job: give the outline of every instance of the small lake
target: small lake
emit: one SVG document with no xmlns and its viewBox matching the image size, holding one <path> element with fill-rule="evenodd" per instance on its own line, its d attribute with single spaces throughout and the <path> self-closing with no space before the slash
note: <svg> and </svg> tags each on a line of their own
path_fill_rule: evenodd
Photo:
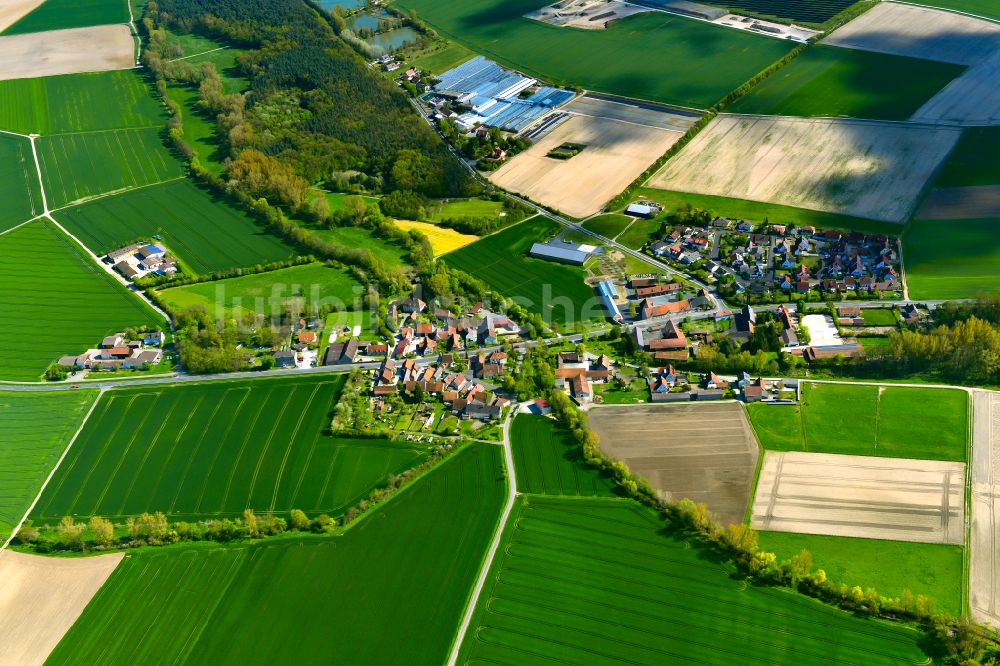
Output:
<svg viewBox="0 0 1000 666">
<path fill-rule="evenodd" d="M 339 6 L 345 10 L 352 10 L 360 8 L 364 5 L 364 0 L 316 0 L 318 5 L 325 10 L 330 11 Z"/>
<path fill-rule="evenodd" d="M 417 40 L 418 34 L 410 28 L 406 27 L 401 27 L 375 35 L 367 41 L 372 44 L 379 46 L 389 51 L 396 50 L 409 43 Z"/>
</svg>

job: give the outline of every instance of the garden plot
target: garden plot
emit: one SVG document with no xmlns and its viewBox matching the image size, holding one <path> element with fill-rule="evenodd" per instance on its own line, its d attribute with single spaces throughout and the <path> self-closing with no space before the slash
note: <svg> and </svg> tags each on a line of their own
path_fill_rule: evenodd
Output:
<svg viewBox="0 0 1000 666">
<path fill-rule="evenodd" d="M 590 411 L 590 423 L 601 439 L 601 448 L 612 457 L 624 461 L 632 471 L 647 479 L 655 490 L 668 497 L 685 498 L 704 503 L 725 522 L 742 523 L 756 467 L 758 446 L 740 405 L 733 403 L 605 407 Z"/>
<path fill-rule="evenodd" d="M 953 123 L 963 125 L 1000 125 L 1000 47 L 993 54 L 967 69 L 963 74 L 952 81 L 942 90 L 927 102 L 912 116 L 911 121 Z M 1000 29 L 992 40 L 1000 46 Z"/>
<path fill-rule="evenodd" d="M 855 120 L 721 115 L 648 181 L 650 186 L 662 189 L 760 201 L 897 223 L 906 222 L 923 188 L 960 137 L 959 129 Z"/>
<path fill-rule="evenodd" d="M 134 44 L 129 25 L 104 25 L 0 37 L 0 80 L 49 76 L 62 74 L 127 69 L 135 66 Z"/>
<path fill-rule="evenodd" d="M 0 33 L 15 23 L 21 18 L 29 13 L 41 4 L 45 0 L 6 0 L 0 3 Z"/>
<path fill-rule="evenodd" d="M 976 391 L 973 395 L 973 457 L 971 480 L 972 486 L 970 551 L 971 555 L 970 576 L 970 606 L 975 620 L 988 622 L 996 628 L 1000 627 L 1000 514 L 1000 394 L 984 391 Z"/>
<path fill-rule="evenodd" d="M 765 456 L 753 504 L 751 523 L 757 529 L 790 532 L 936 543 L 962 544 L 964 540 L 964 496 L 965 468 L 964 463 L 796 452 L 767 451 Z"/>
<path fill-rule="evenodd" d="M 125 555 L 121 553 L 82 558 L 54 558 L 29 555 L 7 550 L 0 553 L 0 633 L 0 662 L 19 665 L 42 664 L 62 637 L 66 633 Z"/>
</svg>

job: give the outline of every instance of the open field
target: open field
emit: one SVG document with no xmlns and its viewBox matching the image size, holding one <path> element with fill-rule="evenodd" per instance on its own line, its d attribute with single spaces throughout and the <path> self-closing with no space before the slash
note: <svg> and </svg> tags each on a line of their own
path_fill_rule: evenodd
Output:
<svg viewBox="0 0 1000 666">
<path fill-rule="evenodd" d="M 751 524 L 757 529 L 837 536 L 847 536 L 933 543 L 962 544 L 964 540 L 965 467 L 964 463 L 816 453 L 766 451 L 752 506 Z"/>
<path fill-rule="evenodd" d="M 1 34 L 24 16 L 29 13 L 45 1 L 43 0 L 6 0 L 0 8 L 0 34 Z"/>
<path fill-rule="evenodd" d="M 934 183 L 938 188 L 966 186 L 995 185 L 1000 184 L 1000 161 L 994 157 L 1000 153 L 1000 127 L 976 127 L 965 129 L 959 141 L 944 163 Z"/>
<path fill-rule="evenodd" d="M 0 642 L 3 646 L 3 659 L 5 663 L 27 666 L 44 663 L 52 650 L 74 623 L 125 555 L 120 553 L 84 558 L 54 558 L 23 554 L 7 550 L 0 553 L 0 579 L 4 583 L 0 588 Z"/>
<path fill-rule="evenodd" d="M 964 16 L 951 12 L 890 2 L 882 2 L 838 29 L 823 40 L 824 44 L 966 65 L 975 65 L 994 49 L 1000 34 L 1000 24 Z"/>
<path fill-rule="evenodd" d="M 439 0 L 398 0 L 395 5 L 405 10 L 416 10 L 417 16 L 448 37 L 488 57 L 550 83 L 705 109 L 789 51 L 793 45 L 782 41 L 661 12 L 645 12 L 613 23 L 605 30 L 579 30 L 548 25 L 522 16 L 549 3 L 544 0 L 472 0 L 465 2 L 443 2 Z"/>
<path fill-rule="evenodd" d="M 163 326 L 163 322 L 155 312 L 92 262 L 75 243 L 44 220 L 39 220 L 0 236 L 0 340 L 0 378 L 8 380 L 36 381 L 49 365 L 62 355 L 79 353 L 98 344 L 103 337 L 132 325 Z"/>
<path fill-rule="evenodd" d="M 196 153 L 200 162 L 205 169 L 216 175 L 221 175 L 223 167 L 223 162 L 228 155 L 226 149 L 218 135 L 214 118 L 198 106 L 198 91 L 196 87 L 173 84 L 166 87 L 166 97 L 178 104 L 183 128 L 183 139 Z"/>
<path fill-rule="evenodd" d="M 889 308 L 866 308 L 861 311 L 862 320 L 866 326 L 884 326 L 893 327 L 897 325 L 897 321 L 893 310 Z"/>
<path fill-rule="evenodd" d="M 363 288 L 347 271 L 317 263 L 312 263 L 262 273 L 165 289 L 159 292 L 162 299 L 174 309 L 181 309 L 197 305 L 203 306 L 214 316 L 237 315 L 242 312 L 253 312 L 266 315 L 281 314 L 290 308 L 296 312 L 318 312 L 326 304 L 338 304 L 344 307 L 353 307 L 356 299 L 364 295 Z"/>
<path fill-rule="evenodd" d="M 600 436 L 600 448 L 611 457 L 625 462 L 633 472 L 647 479 L 652 487 L 665 497 L 676 499 L 687 497 L 696 502 L 703 502 L 726 523 L 742 523 L 752 487 L 758 454 L 757 443 L 740 405 L 735 403 L 598 407 L 589 412 L 591 428 Z"/>
<path fill-rule="evenodd" d="M 66 447 L 97 395 L 97 391 L 82 390 L 70 392 L 26 393 L 0 390 L 0 421 L 4 425 L 0 430 L 0 545 L 4 542 L 23 517 L 55 463 Z"/>
<path fill-rule="evenodd" d="M 966 187 L 939 188 L 932 191 L 925 200 L 915 215 L 915 219 L 934 220 L 949 220 L 995 218 L 1000 216 L 1000 185 L 985 185 Z"/>
<path fill-rule="evenodd" d="M 187 180 L 178 180 L 98 199 L 57 213 L 57 220 L 98 255 L 138 239 L 160 234 L 167 248 L 175 253 L 195 272 L 202 273 L 287 259 L 294 251 L 275 237 L 267 233 L 245 214 L 216 199 Z"/>
<path fill-rule="evenodd" d="M 1000 627 L 1000 512 L 1000 394 L 995 392 L 977 391 L 973 393 L 974 408 L 973 457 L 971 475 L 971 488 L 970 577 L 970 609 L 975 620 L 989 622 L 995 629 Z"/>
<path fill-rule="evenodd" d="M 805 382 L 801 406 L 757 404 L 747 405 L 747 411 L 762 448 L 783 451 L 800 451 L 892 457 L 963 461 L 967 460 L 968 422 L 968 397 L 964 391 L 957 390 L 836 384 L 820 384 Z"/>
<path fill-rule="evenodd" d="M 907 222 L 922 189 L 960 136 L 956 129 L 846 120 L 720 115 L 648 181 L 651 187 L 771 202 L 897 223 Z"/>
<path fill-rule="evenodd" d="M 958 545 L 923 543 L 779 532 L 760 532 L 759 537 L 760 547 L 777 555 L 779 561 L 791 559 L 805 549 L 811 553 L 815 567 L 826 572 L 830 580 L 865 589 L 873 586 L 883 596 L 900 598 L 904 590 L 910 590 L 914 596 L 923 595 L 933 600 L 935 609 L 947 611 L 957 616 L 962 613 L 963 561 L 963 547 Z"/>
<path fill-rule="evenodd" d="M 996 243 L 1000 230 L 1000 217 L 986 219 L 949 221 L 915 220 L 909 225 L 903 239 L 908 289 L 911 298 L 975 298 L 978 294 L 995 292 L 1000 281 L 1000 246 Z M 947 238 L 947 242 L 942 244 L 942 238 Z"/>
<path fill-rule="evenodd" d="M 605 214 L 587 220 L 582 226 L 587 229 L 611 239 L 614 239 L 626 229 L 634 219 L 620 214 Z"/>
<path fill-rule="evenodd" d="M 985 124 L 1000 125 L 1000 49 L 990 56 L 972 66 L 921 107 L 913 116 L 913 121 L 970 125 Z M 1000 43 L 1000 25 L 994 39 L 995 43 Z"/>
<path fill-rule="evenodd" d="M 430 223 L 405 220 L 395 220 L 396 226 L 405 231 L 417 231 L 423 234 L 428 238 L 434 255 L 437 256 L 454 251 L 476 241 L 480 238 L 474 235 L 461 233 L 455 230 Z"/>
<path fill-rule="evenodd" d="M 729 564 L 693 543 L 671 534 L 652 511 L 626 501 L 523 497 L 518 500 L 458 660 L 464 664 L 513 663 L 529 665 L 558 663 L 613 664 L 626 659 L 633 664 L 697 663 L 702 664 L 923 664 L 918 631 L 902 625 L 861 619 L 785 589 L 746 585 Z"/>
<path fill-rule="evenodd" d="M 51 663 L 108 662 L 182 662 L 192 658 L 207 663 L 443 663 L 503 504 L 506 488 L 501 468 L 501 449 L 495 446 L 473 444 L 339 537 L 272 540 L 249 548 L 194 548 L 150 550 L 135 554 L 118 570 L 52 655 Z M 321 627 L 348 627 L 332 641 L 329 632 L 315 630 Z"/>
<path fill-rule="evenodd" d="M 314 233 L 323 238 L 351 247 L 367 249 L 376 257 L 382 260 L 387 267 L 402 267 L 407 265 L 406 250 L 398 243 L 375 237 L 370 230 L 364 227 L 335 227 L 328 229 L 315 229 Z"/>
<path fill-rule="evenodd" d="M 921 4 L 931 5 L 937 7 L 973 14 L 979 16 L 991 18 L 1000 21 L 1000 0 L 925 0 Z"/>
<path fill-rule="evenodd" d="M 585 465 L 581 448 L 567 431 L 554 420 L 539 415 L 521 414 L 514 419 L 511 430 L 511 437 L 519 492 L 561 496 L 609 496 L 615 493 L 616 484 L 611 477 Z"/>
<path fill-rule="evenodd" d="M 414 52 L 414 56 L 407 57 L 412 66 L 435 74 L 439 74 L 459 65 L 475 56 L 473 52 L 459 44 L 450 42 L 440 48 L 430 50 Z"/>
<path fill-rule="evenodd" d="M 67 134 L 43 137 L 36 142 L 49 208 L 55 208 L 97 195 L 153 184 L 182 177 L 184 172 L 181 163 L 164 148 L 161 130 L 154 128 Z"/>
<path fill-rule="evenodd" d="M 445 262 L 482 280 L 492 288 L 514 300 L 530 311 L 542 315 L 543 320 L 559 324 L 569 324 L 604 317 L 603 308 L 592 290 L 584 282 L 585 274 L 582 268 L 529 257 L 527 253 L 533 243 L 545 241 L 562 228 L 559 224 L 541 216 L 537 216 L 486 237 L 444 257 Z"/>
<path fill-rule="evenodd" d="M 0 232 L 24 222 L 42 213 L 43 208 L 36 170 L 29 140 L 25 138 L 0 133 L 0 201 L 4 202 L 0 210 Z"/>
<path fill-rule="evenodd" d="M 599 211 L 605 203 L 624 189 L 682 136 L 682 132 L 624 122 L 604 117 L 575 115 L 559 125 L 526 150 L 513 158 L 488 177 L 492 182 L 574 217 L 585 217 Z M 586 145 L 582 152 L 567 160 L 548 157 L 548 153 L 565 142 Z"/>
<path fill-rule="evenodd" d="M 963 66 L 913 58 L 819 45 L 810 48 L 784 68 L 768 78 L 728 109 L 735 113 L 799 116 L 847 116 L 857 118 L 889 120 L 905 120 L 962 72 Z"/>
<path fill-rule="evenodd" d="M 129 27 L 125 25 L 105 25 L 101 26 L 68 29 L 50 32 L 0 36 L 0 79 L 13 79 L 39 77 L 86 72 L 129 69 L 135 66 L 135 45 Z"/>
<path fill-rule="evenodd" d="M 4 31 L 5 35 L 25 33 L 32 33 L 90 26 L 101 26 L 106 24 L 125 23 L 129 20 L 127 5 L 119 0 L 45 0 L 39 7 L 22 18 Z"/>
<path fill-rule="evenodd" d="M 0 81 L 0 129 L 26 134 L 35 133 L 46 135 L 66 132 L 89 131 L 130 127 L 163 127 L 166 117 L 163 107 L 135 71 L 113 71 L 4 81 Z"/>
<path fill-rule="evenodd" d="M 31 517 L 36 522 L 56 522 L 63 515 L 122 517 L 157 511 L 178 518 L 240 515 L 248 507 L 260 513 L 293 509 L 337 515 L 382 484 L 387 476 L 413 466 L 425 456 L 425 449 L 378 439 L 354 439 L 323 434 L 344 382 L 344 375 L 302 376 L 122 389 L 105 393 L 70 453 L 51 482 Z"/>
<path fill-rule="evenodd" d="M 484 199 L 472 198 L 468 199 L 455 199 L 434 205 L 428 212 L 429 220 L 436 221 L 465 217 L 484 218 L 498 218 L 504 207 L 501 202 Z"/>
</svg>

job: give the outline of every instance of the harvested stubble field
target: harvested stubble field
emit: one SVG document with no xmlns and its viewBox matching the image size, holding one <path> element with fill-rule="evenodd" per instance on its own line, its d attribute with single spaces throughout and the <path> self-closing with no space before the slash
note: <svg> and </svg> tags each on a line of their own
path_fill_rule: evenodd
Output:
<svg viewBox="0 0 1000 666">
<path fill-rule="evenodd" d="M 1000 394 L 989 391 L 977 391 L 973 394 L 974 408 L 973 458 L 971 474 L 971 484 L 970 581 L 970 607 L 973 617 L 978 620 L 988 622 L 995 628 L 1000 628 L 1000 562 L 997 557 L 1000 547 Z"/>
<path fill-rule="evenodd" d="M 0 338 L 0 379 L 34 381 L 61 355 L 78 354 L 98 344 L 103 337 L 129 326 L 148 325 L 161 328 L 165 323 L 154 311 L 100 268 L 73 242 L 47 221 L 38 220 L 0 236 Z"/>
<path fill-rule="evenodd" d="M 647 479 L 653 488 L 666 497 L 677 499 L 685 497 L 704 503 L 726 523 L 741 523 L 745 514 L 756 469 L 758 446 L 740 405 L 736 403 L 692 404 L 598 407 L 589 412 L 591 428 L 600 436 L 600 448 L 611 457 L 625 462 L 633 472 Z"/>
<path fill-rule="evenodd" d="M 802 405 L 770 405 L 758 403 L 747 406 L 748 414 L 763 448 L 782 451 L 799 451 L 907 458 L 965 461 L 967 457 L 969 396 L 962 390 L 810 383 L 804 384 Z"/>
<path fill-rule="evenodd" d="M 11 26 L 40 5 L 45 0 L 7 0 L 0 8 L 0 35 Z"/>
<path fill-rule="evenodd" d="M 42 200 L 30 144 L 27 138 L 4 134 L 0 134 L 0 200 L 3 204 L 0 208 L 0 232 L 11 228 L 41 214 L 43 210 Z"/>
<path fill-rule="evenodd" d="M 925 185 L 960 137 L 958 129 L 839 119 L 808 119 L 781 117 L 720 115 L 649 180 L 650 187 L 769 202 L 898 223 L 906 223 Z"/>
<path fill-rule="evenodd" d="M 956 462 L 881 458 L 867 456 L 767 451 L 765 455 L 752 507 L 751 523 L 756 529 L 816 534 L 873 538 L 932 543 L 963 544 L 965 534 L 965 464 Z"/>
<path fill-rule="evenodd" d="M 0 460 L 0 544 L 4 543 L 30 506 L 56 461 L 65 449 L 89 408 L 97 397 L 97 390 L 85 390 L 36 393 L 0 391 Z"/>
<path fill-rule="evenodd" d="M 0 643 L 3 647 L 3 663 L 23 666 L 42 664 L 124 557 L 122 553 L 83 558 L 61 558 L 43 557 L 6 550 L 0 553 L 0 627 Z"/>
<path fill-rule="evenodd" d="M 483 557 L 498 520 L 506 491 L 499 446 L 471 445 L 338 537 L 274 539 L 248 548 L 192 548 L 149 550 L 135 554 L 120 567 L 53 653 L 51 663 L 109 662 L 300 663 L 443 663 Z M 349 628 L 332 640 L 329 632 L 314 630 L 318 626 Z"/>
<path fill-rule="evenodd" d="M 537 415 L 521 414 L 514 419 L 511 430 L 511 438 L 519 492 L 563 496 L 610 496 L 615 494 L 616 484 L 610 476 L 585 466 L 581 448 L 566 429 L 552 419 Z"/>
<path fill-rule="evenodd" d="M 90 201 L 83 204 L 57 213 L 58 221 L 98 255 L 140 238 L 161 234 L 165 246 L 197 273 L 206 273 L 234 267 L 248 266 L 286 259 L 294 254 L 293 249 L 266 232 L 244 213 L 229 206 L 186 180 L 177 180 Z"/>
<path fill-rule="evenodd" d="M 128 388 L 106 392 L 32 514 L 34 522 L 55 522 L 65 515 L 99 515 L 117 519 L 159 510 L 175 519 L 240 516 L 246 507 L 261 512 L 299 510 L 337 515 L 385 482 L 387 476 L 414 466 L 426 456 L 426 449 L 380 439 L 359 439 L 323 434 L 344 383 L 344 375 L 326 376 L 311 375 L 182 385 Z"/>
<path fill-rule="evenodd" d="M 980 294 L 995 292 L 1000 281 L 1000 217 L 972 220 L 916 220 L 910 223 L 903 237 L 907 279 L 910 297 L 928 299 L 974 298 Z M 942 243 L 941 238 L 948 238 L 947 243 Z"/>
<path fill-rule="evenodd" d="M 692 662 L 707 664 L 764 663 L 916 664 L 926 662 L 916 630 L 902 625 L 862 619 L 784 589 L 749 585 L 734 573 L 733 567 L 697 545 L 669 532 L 653 512 L 632 502 L 602 499 L 562 499 L 531 496 L 519 498 L 461 651 L 461 664 L 506 663 L 515 655 L 518 664 L 614 664 L 626 659 L 635 665 Z"/>
<path fill-rule="evenodd" d="M 913 115 L 912 120 L 921 122 L 972 125 L 1000 125 L 1000 46 L 993 54 L 971 67 L 926 103 Z M 1000 45 L 1000 29 L 995 40 Z"/>
<path fill-rule="evenodd" d="M 427 237 L 435 256 L 439 256 L 453 251 L 477 241 L 478 237 L 474 235 L 461 233 L 453 229 L 436 225 L 431 223 L 403 220 L 395 220 L 396 226 L 405 231 L 418 231 Z"/>
<path fill-rule="evenodd" d="M 128 22 L 129 18 L 127 4 L 121 0 L 45 0 L 41 5 L 10 27 L 3 34 L 35 33 L 39 32 Z"/>
<path fill-rule="evenodd" d="M 0 36 L 0 79 L 13 79 L 49 76 L 85 72 L 129 69 L 135 66 L 135 45 L 128 25 L 104 25 L 95 27 L 74 28 L 49 32 Z"/>
</svg>

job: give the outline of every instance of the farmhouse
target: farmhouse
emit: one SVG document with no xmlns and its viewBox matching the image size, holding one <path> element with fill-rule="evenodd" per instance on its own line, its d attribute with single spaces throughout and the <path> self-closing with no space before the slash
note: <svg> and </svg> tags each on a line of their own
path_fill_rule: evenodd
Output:
<svg viewBox="0 0 1000 666">
<path fill-rule="evenodd" d="M 323 361 L 324 366 L 350 364 L 355 362 L 359 353 L 359 342 L 357 338 L 351 337 L 347 342 L 331 344 L 327 349 Z"/>
<path fill-rule="evenodd" d="M 642 302 L 639 309 L 640 317 L 644 319 L 685 312 L 691 309 L 690 302 L 686 299 L 669 303 L 655 304 L 652 299 L 646 298 Z"/>
<path fill-rule="evenodd" d="M 177 260 L 169 256 L 163 245 L 159 243 L 152 243 L 144 245 L 131 244 L 109 252 L 104 258 L 105 262 L 111 264 L 121 275 L 130 280 L 151 274 L 160 275 L 171 275 L 177 272 Z"/>
<path fill-rule="evenodd" d="M 588 258 L 597 250 L 596 246 L 584 244 L 576 244 L 565 242 L 561 244 L 535 242 L 528 252 L 531 256 L 558 262 L 576 265 L 583 265 Z"/>
<path fill-rule="evenodd" d="M 58 365 L 65 368 L 85 369 L 93 371 L 127 369 L 137 369 L 158 365 L 163 359 L 163 350 L 156 347 L 163 344 L 165 337 L 162 331 L 149 331 L 141 334 L 143 339 L 128 340 L 122 332 L 105 337 L 97 349 L 90 349 L 77 356 L 68 355 L 60 357 L 57 361 Z"/>
</svg>

